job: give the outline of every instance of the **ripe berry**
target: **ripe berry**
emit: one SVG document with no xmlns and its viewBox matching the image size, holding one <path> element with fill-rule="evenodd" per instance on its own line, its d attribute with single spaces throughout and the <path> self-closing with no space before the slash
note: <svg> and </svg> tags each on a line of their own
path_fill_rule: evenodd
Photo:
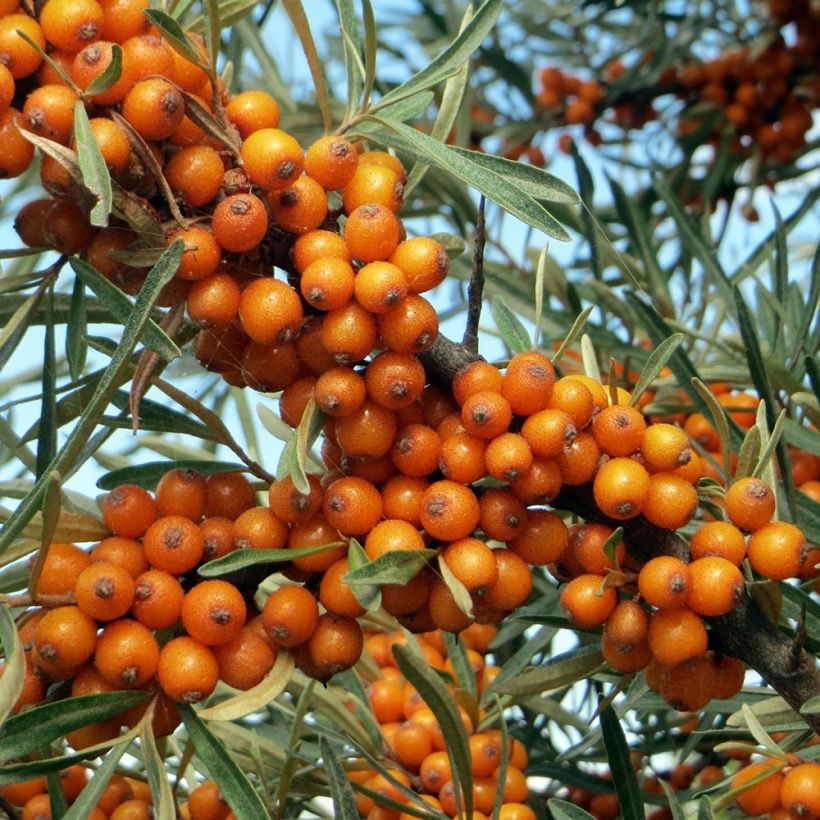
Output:
<svg viewBox="0 0 820 820">
<path fill-rule="evenodd" d="M 268 230 L 268 216 L 264 204 L 258 197 L 248 193 L 239 193 L 227 197 L 218 203 L 213 212 L 211 227 L 215 238 L 223 249 L 236 253 L 243 253 L 254 249 L 262 242 Z"/>
<path fill-rule="evenodd" d="M 224 643 L 238 635 L 245 623 L 247 611 L 241 592 L 232 584 L 216 579 L 204 581 L 191 588 L 186 594 L 182 606 L 181 617 L 183 626 L 190 636 L 201 643 L 211 646 Z"/>
</svg>

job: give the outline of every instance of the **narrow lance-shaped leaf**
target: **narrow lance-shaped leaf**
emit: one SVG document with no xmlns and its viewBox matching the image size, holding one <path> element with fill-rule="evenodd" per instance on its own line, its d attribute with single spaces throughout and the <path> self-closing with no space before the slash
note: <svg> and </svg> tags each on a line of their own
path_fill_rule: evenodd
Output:
<svg viewBox="0 0 820 820">
<path fill-rule="evenodd" d="M 173 461 L 146 462 L 136 465 L 122 468 L 106 473 L 96 483 L 97 488 L 104 490 L 111 490 L 123 483 L 135 484 L 147 489 L 155 487 L 160 478 L 171 469 L 191 469 L 205 476 L 232 471 L 241 471 L 246 468 L 243 464 L 235 462 L 213 461 L 206 461 L 194 459 L 178 459 Z"/>
<path fill-rule="evenodd" d="M 154 816 L 155 820 L 176 820 L 176 806 L 170 781 L 166 773 L 164 761 L 158 749 L 151 721 L 147 720 L 142 722 L 140 737 L 142 759 L 152 795 Z M 153 710 L 157 707 L 158 699 L 154 700 Z"/>
<path fill-rule="evenodd" d="M 356 806 L 355 796 L 347 776 L 339 763 L 331 746 L 325 737 L 320 737 L 319 742 L 320 750 L 328 776 L 334 811 L 334 817 L 340 820 L 358 820 L 360 815 Z"/>
<path fill-rule="evenodd" d="M 89 217 L 91 224 L 98 227 L 106 226 L 113 207 L 113 194 L 111 180 L 109 171 L 91 127 L 83 100 L 78 100 L 74 109 L 74 133 L 78 162 L 84 185 L 96 198 L 96 202 L 91 211 Z"/>
<path fill-rule="evenodd" d="M 148 8 L 143 12 L 162 33 L 164 38 L 173 49 L 186 59 L 204 69 L 209 68 L 202 60 L 200 55 L 180 24 L 172 17 L 160 9 Z"/>
<path fill-rule="evenodd" d="M 85 283 L 79 278 L 75 278 L 72 289 L 69 319 L 66 324 L 66 356 L 72 381 L 78 380 L 81 376 L 85 367 L 88 347 L 84 338 L 87 332 L 87 317 Z"/>
<path fill-rule="evenodd" d="M 675 333 L 656 346 L 648 358 L 631 396 L 630 405 L 635 407 L 643 392 L 652 384 L 683 340 L 684 336 L 682 333 Z"/>
<path fill-rule="evenodd" d="M 546 801 L 554 820 L 594 820 L 593 816 L 580 807 L 566 801 L 555 798 Z"/>
<path fill-rule="evenodd" d="M 120 79 L 122 68 L 122 49 L 118 43 L 111 43 L 111 58 L 110 62 L 103 72 L 96 77 L 88 86 L 85 91 L 85 96 L 89 97 L 108 90 Z"/>
<path fill-rule="evenodd" d="M 494 297 L 491 303 L 492 314 L 502 338 L 513 354 L 525 352 L 531 349 L 532 344 L 530 335 L 523 324 L 513 312 L 501 295 Z"/>
<path fill-rule="evenodd" d="M 56 395 L 56 348 L 53 303 L 53 289 L 49 288 L 46 298 L 46 320 L 43 353 L 43 363 L 41 381 L 40 427 L 37 444 L 37 458 L 36 473 L 37 477 L 42 476 L 54 458 L 57 450 Z"/>
<path fill-rule="evenodd" d="M 599 717 L 602 731 L 602 736 L 620 807 L 623 816 L 639 820 L 645 817 L 642 795 L 637 779 L 636 772 L 631 760 L 630 751 L 618 716 L 610 704 L 601 713 Z"/>
<path fill-rule="evenodd" d="M 105 757 L 102 763 L 95 771 L 91 779 L 71 806 L 64 816 L 64 820 L 84 820 L 89 817 L 115 772 L 120 760 L 130 744 L 123 741 L 113 748 Z"/>
<path fill-rule="evenodd" d="M 196 750 L 196 756 L 208 777 L 217 783 L 223 796 L 235 814 L 245 820 L 268 820 L 269 814 L 263 802 L 246 775 L 223 744 L 207 727 L 199 718 L 193 708 L 185 704 L 178 704 L 178 710 Z"/>
<path fill-rule="evenodd" d="M 39 508 L 51 472 L 66 472 L 74 465 L 74 461 L 80 454 L 113 395 L 119 387 L 119 381 L 146 326 L 151 309 L 160 291 L 175 274 L 182 256 L 182 241 L 175 241 L 149 273 L 141 290 L 123 331 L 121 340 L 114 353 L 113 358 L 98 382 L 95 393 L 46 474 L 38 480 L 34 487 L 8 520 L 0 538 L 0 551 L 16 538 Z"/>
<path fill-rule="evenodd" d="M 21 642 L 10 609 L 4 605 L 0 605 L 0 640 L 6 660 L 4 673 L 0 679 L 0 727 L 2 727 L 23 689 L 24 681 L 25 658 Z"/>
<path fill-rule="evenodd" d="M 345 58 L 345 68 L 347 92 L 347 103 L 346 118 L 352 117 L 356 111 L 362 96 L 365 69 L 362 63 L 361 52 L 362 48 L 358 16 L 351 0 L 336 0 L 336 6 L 339 19 Z"/>
</svg>

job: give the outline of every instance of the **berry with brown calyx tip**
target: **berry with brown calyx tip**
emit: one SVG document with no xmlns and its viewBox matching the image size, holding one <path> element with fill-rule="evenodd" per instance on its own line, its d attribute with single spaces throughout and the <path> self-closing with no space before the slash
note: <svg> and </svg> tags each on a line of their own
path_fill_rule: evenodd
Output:
<svg viewBox="0 0 820 820">
<path fill-rule="evenodd" d="M 171 639 L 161 650 L 157 670 L 157 677 L 161 688 L 174 702 L 193 703 L 203 700 L 214 690 L 219 678 L 219 666 L 213 651 L 207 646 L 187 636 Z"/>
<path fill-rule="evenodd" d="M 236 253 L 244 253 L 257 248 L 267 234 L 269 223 L 267 212 L 261 199 L 250 193 L 238 193 L 226 197 L 218 203 L 213 212 L 211 226 L 214 236 L 221 247 L 225 250 Z"/>
</svg>

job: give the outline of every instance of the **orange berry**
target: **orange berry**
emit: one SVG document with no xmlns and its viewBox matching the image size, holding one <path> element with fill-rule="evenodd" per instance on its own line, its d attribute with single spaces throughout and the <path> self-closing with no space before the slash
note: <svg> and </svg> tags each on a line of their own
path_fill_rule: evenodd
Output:
<svg viewBox="0 0 820 820">
<path fill-rule="evenodd" d="M 91 556 L 76 545 L 58 542 L 49 545 L 37 582 L 36 591 L 38 595 L 60 595 L 73 591 L 76 579 L 91 563 Z"/>
<path fill-rule="evenodd" d="M 101 511 L 106 524 L 116 535 L 134 538 L 142 537 L 157 518 L 156 505 L 151 495 L 141 487 L 126 484 L 119 486 L 106 495 L 101 504 Z"/>
<path fill-rule="evenodd" d="M 670 556 L 659 556 L 648 561 L 642 568 L 638 576 L 638 586 L 641 596 L 651 605 L 661 609 L 675 609 L 685 604 L 692 586 L 692 581 L 689 566 L 680 559 Z"/>
<path fill-rule="evenodd" d="M 134 618 L 150 629 L 166 629 L 175 625 L 180 619 L 185 592 L 177 578 L 164 570 L 150 569 L 135 578 L 135 588 L 134 599 L 131 609 Z"/>
<path fill-rule="evenodd" d="M 378 335 L 376 318 L 356 301 L 352 300 L 346 304 L 327 313 L 323 321 L 321 331 L 321 342 L 336 364 L 353 364 L 364 358 L 375 347 Z"/>
<path fill-rule="evenodd" d="M 243 691 L 250 689 L 262 681 L 271 669 L 275 660 L 276 653 L 267 640 L 248 627 L 244 627 L 236 636 L 212 648 L 218 664 L 220 679 L 233 688 Z"/>
<path fill-rule="evenodd" d="M 688 437 L 682 429 L 671 424 L 661 423 L 649 425 L 644 432 L 640 449 L 641 455 L 648 469 L 654 472 L 661 471 L 668 472 L 686 464 L 691 459 L 691 450 Z"/>
<path fill-rule="evenodd" d="M 530 415 L 525 421 L 521 430 L 521 434 L 530 446 L 534 455 L 543 458 L 554 458 L 560 455 L 573 441 L 576 435 L 576 427 L 571 416 L 562 410 L 552 409 L 545 409 Z"/>
<path fill-rule="evenodd" d="M 134 599 L 134 579 L 126 568 L 118 564 L 103 561 L 91 564 L 76 579 L 75 592 L 77 604 L 83 612 L 96 620 L 110 621 L 121 617 L 129 610 Z"/>
<path fill-rule="evenodd" d="M 532 510 L 529 515 L 519 534 L 509 541 L 508 548 L 530 565 L 545 565 L 553 563 L 561 554 L 568 544 L 569 537 L 566 525 L 554 512 L 543 510 Z"/>
<path fill-rule="evenodd" d="M 262 611 L 262 618 L 266 633 L 276 645 L 290 647 L 303 643 L 313 634 L 319 619 L 318 601 L 306 588 L 295 586 L 285 586 L 275 591 L 268 599 Z"/>
<path fill-rule="evenodd" d="M 447 479 L 431 484 L 422 498 L 421 519 L 424 529 L 434 538 L 445 541 L 453 541 L 470 535 L 478 524 L 480 513 L 478 501 L 470 489 Z"/>
<path fill-rule="evenodd" d="M 494 586 L 498 579 L 498 568 L 493 551 L 483 542 L 473 537 L 466 537 L 449 543 L 441 555 L 451 572 L 463 585 L 472 596 L 481 597 Z"/>
<path fill-rule="evenodd" d="M 65 145 L 70 143 L 73 132 L 74 106 L 78 98 L 73 90 L 64 85 L 41 85 L 28 95 L 22 110 L 24 118 L 24 127 L 29 131 Z M 126 154 L 131 152 L 129 147 Z"/>
<path fill-rule="evenodd" d="M 252 182 L 267 191 L 279 190 L 290 187 L 301 175 L 304 164 L 304 157 L 302 149 L 297 140 L 289 134 L 277 128 L 268 127 L 255 130 L 246 137 L 241 148 L 241 155 L 244 169 Z"/>
<path fill-rule="evenodd" d="M 11 13 L 0 18 L 0 61 L 9 71 L 15 80 L 25 77 L 35 72 L 43 60 L 40 54 L 16 32 L 22 31 L 44 51 L 46 47 L 46 39 L 39 23 L 27 14 L 19 13 Z"/>
<path fill-rule="evenodd" d="M 326 135 L 313 142 L 306 152 L 304 165 L 306 174 L 317 182 L 326 190 L 334 190 L 346 187 L 355 174 L 359 163 L 359 156 L 354 147 L 345 137 L 334 135 Z"/>
<path fill-rule="evenodd" d="M 243 92 L 236 95 L 229 101 L 225 108 L 225 112 L 228 118 L 238 130 L 241 138 L 245 140 L 253 133 L 262 129 L 274 129 L 279 125 L 280 111 L 279 106 L 275 99 L 264 91 L 253 90 Z"/>
<path fill-rule="evenodd" d="M 618 594 L 615 587 L 603 588 L 603 577 L 591 574 L 584 574 L 575 578 L 568 583 L 561 594 L 561 606 L 566 616 L 573 624 L 585 628 L 594 628 L 601 625 L 610 617 L 618 602 Z"/>
<path fill-rule="evenodd" d="M 439 325 L 437 312 L 433 305 L 422 296 L 409 294 L 398 302 L 391 310 L 378 316 L 378 330 L 386 347 L 399 353 L 412 354 L 422 353 L 432 346 L 438 334 Z"/>
<path fill-rule="evenodd" d="M 363 633 L 357 621 L 351 618 L 338 618 L 328 613 L 321 615 L 315 629 L 308 640 L 307 645 L 310 659 L 316 666 L 321 675 L 326 678 L 351 667 L 359 660 L 363 647 Z"/>
<path fill-rule="evenodd" d="M 592 480 L 598 466 L 600 455 L 600 451 L 592 435 L 585 432 L 579 432 L 568 446 L 555 458 L 560 470 L 562 482 L 571 486 L 578 486 L 587 483 Z"/>
<path fill-rule="evenodd" d="M 646 424 L 642 413 L 634 407 L 623 405 L 612 405 L 604 408 L 594 417 L 592 432 L 602 452 L 612 457 L 629 456 L 641 447 Z"/>
<path fill-rule="evenodd" d="M 266 236 L 269 224 L 267 212 L 261 199 L 249 193 L 238 193 L 227 197 L 218 203 L 213 212 L 211 227 L 215 238 L 223 249 L 236 253 L 243 253 L 255 249 Z"/>
<path fill-rule="evenodd" d="M 737 805 L 741 810 L 750 815 L 759 815 L 776 809 L 780 804 L 780 792 L 784 777 L 782 771 L 772 771 L 770 775 L 766 776 L 756 784 L 748 788 L 735 798 Z M 738 771 L 731 782 L 730 789 L 734 790 L 772 769 L 772 764 L 767 762 L 752 763 Z"/>
<path fill-rule="evenodd" d="M 531 351 L 517 354 L 510 360 L 502 382 L 501 393 L 507 399 L 514 415 L 529 416 L 548 407 L 551 398 L 555 381 L 554 368 L 550 360 L 541 353 Z"/>
<path fill-rule="evenodd" d="M 515 494 L 508 489 L 502 488 L 488 488 L 479 499 L 480 515 L 479 524 L 481 528 L 491 539 L 507 542 L 511 541 L 524 531 L 527 526 L 529 514 L 525 505 Z"/>
<path fill-rule="evenodd" d="M 787 522 L 774 522 L 762 526 L 754 531 L 748 542 L 747 554 L 752 567 L 757 573 L 773 580 L 782 580 L 798 576 L 808 549 L 804 533 L 796 526 Z"/>
<path fill-rule="evenodd" d="M 739 567 L 746 555 L 746 543 L 742 533 L 736 526 L 727 522 L 719 521 L 713 521 L 701 525 L 691 538 L 690 547 L 692 558 L 697 559 L 709 556 L 715 556 L 724 558 Z"/>
<path fill-rule="evenodd" d="M 234 585 L 222 580 L 213 579 L 201 582 L 187 592 L 183 601 L 181 613 L 182 624 L 190 636 L 199 642 L 208 645 L 218 645 L 234 638 L 245 625 L 247 610 L 242 594 Z"/>
<path fill-rule="evenodd" d="M 761 478 L 747 477 L 734 482 L 725 494 L 725 507 L 727 515 L 733 524 L 743 530 L 754 531 L 769 523 L 775 511 L 775 499 L 773 491 Z"/>
<path fill-rule="evenodd" d="M 172 84 L 160 78 L 152 78 L 139 81 L 128 91 L 123 100 L 122 107 L 123 116 L 145 140 L 157 141 L 169 137 L 181 124 L 185 112 L 183 96 Z"/>
<path fill-rule="evenodd" d="M 745 588 L 744 578 L 740 570 L 732 563 L 721 557 L 710 556 L 694 560 L 689 565 L 691 584 L 686 606 L 702 616 L 718 616 L 726 614 L 736 606 L 743 596 Z"/>
<path fill-rule="evenodd" d="M 484 596 L 481 603 L 485 606 L 504 611 L 510 611 L 523 604 L 529 596 L 532 589 L 533 581 L 531 570 L 524 560 L 509 549 L 497 549 L 492 551 L 498 570 L 498 577 L 496 582 Z"/>
<path fill-rule="evenodd" d="M 224 167 L 221 157 L 213 147 L 205 145 L 194 145 L 183 148 L 171 156 L 163 171 L 172 191 L 176 194 L 190 207 L 199 208 L 211 202 L 218 194 L 222 185 Z"/>
<path fill-rule="evenodd" d="M 205 512 L 206 517 L 222 516 L 234 520 L 244 511 L 256 505 L 256 496 L 252 486 L 246 477 L 238 472 L 210 474 L 206 479 L 207 500 Z"/>
<path fill-rule="evenodd" d="M 594 478 L 593 493 L 597 507 L 606 515 L 617 520 L 627 520 L 640 514 L 648 497 L 650 476 L 642 465 L 631 459 L 623 457 L 616 457 L 605 462 L 598 470 Z"/>
<path fill-rule="evenodd" d="M 820 817 L 820 763 L 814 762 L 804 762 L 795 766 L 786 773 L 780 788 L 780 801 L 785 809 L 791 812 L 791 816 L 816 820 Z"/>
<path fill-rule="evenodd" d="M 300 234 L 315 230 L 323 223 L 327 215 L 328 205 L 327 195 L 323 187 L 310 176 L 300 176 L 289 186 L 283 189 L 270 192 L 267 197 L 274 223 L 282 230 L 295 234 Z"/>
<path fill-rule="evenodd" d="M 34 632 L 35 664 L 46 672 L 49 677 L 56 680 L 66 679 L 73 676 L 78 667 L 85 663 L 94 651 L 97 643 L 97 627 L 95 621 L 75 606 L 62 606 L 49 611 L 39 621 Z"/>
<path fill-rule="evenodd" d="M 204 699 L 214 690 L 219 678 L 219 666 L 213 651 L 207 646 L 187 636 L 171 639 L 161 650 L 157 670 L 157 678 L 162 689 L 174 702 L 193 703 Z"/>
<path fill-rule="evenodd" d="M 268 345 L 290 341 L 297 335 L 303 318 L 303 310 L 297 293 L 290 285 L 281 281 L 268 277 L 254 280 L 242 292 L 239 309 L 239 314 L 243 329 L 253 341 Z"/>
<path fill-rule="evenodd" d="M 660 610 L 652 614 L 649 627 L 648 640 L 653 656 L 664 665 L 672 666 L 702 655 L 707 650 L 708 638 L 706 628 L 701 618 L 695 613 L 687 609 L 679 608 L 675 609 Z"/>
<path fill-rule="evenodd" d="M 351 211 L 345 224 L 345 241 L 353 257 L 364 263 L 387 260 L 396 249 L 402 238 L 402 227 L 400 221 L 391 210 L 380 204 L 364 204 Z"/>
<path fill-rule="evenodd" d="M 159 645 L 151 630 L 141 623 L 133 620 L 121 619 L 109 623 L 102 631 L 97 642 L 94 659 L 95 666 L 104 679 L 112 686 L 127 688 L 139 688 L 152 679 L 157 669 L 160 653 Z"/>
</svg>

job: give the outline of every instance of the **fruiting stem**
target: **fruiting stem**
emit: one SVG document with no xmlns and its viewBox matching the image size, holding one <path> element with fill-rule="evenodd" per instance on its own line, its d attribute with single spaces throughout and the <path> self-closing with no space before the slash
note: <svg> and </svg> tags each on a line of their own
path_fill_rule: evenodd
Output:
<svg viewBox="0 0 820 820">
<path fill-rule="evenodd" d="M 462 344 L 469 350 L 475 353 L 478 349 L 478 330 L 483 297 L 483 292 L 485 279 L 484 272 L 484 250 L 486 241 L 485 226 L 485 210 L 486 200 L 483 194 L 479 201 L 474 238 L 473 260 L 471 277 L 468 287 L 468 305 L 467 322 L 462 340 Z"/>
</svg>

